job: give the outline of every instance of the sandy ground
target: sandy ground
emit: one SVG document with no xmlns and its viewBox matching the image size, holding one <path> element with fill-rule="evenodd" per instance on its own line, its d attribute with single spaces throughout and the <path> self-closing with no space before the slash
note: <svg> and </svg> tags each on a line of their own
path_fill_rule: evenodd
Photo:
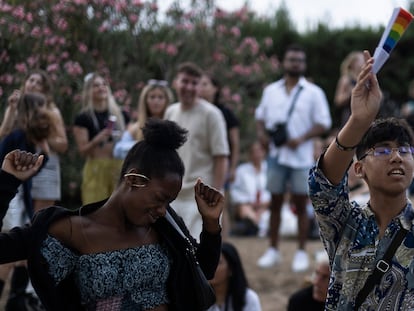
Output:
<svg viewBox="0 0 414 311">
<path fill-rule="evenodd" d="M 291 272 L 291 263 L 297 247 L 296 239 L 284 238 L 280 243 L 280 249 L 283 255 L 283 261 L 279 266 L 268 269 L 261 269 L 256 266 L 256 261 L 264 252 L 268 246 L 268 239 L 231 237 L 227 240 L 233 243 L 239 251 L 250 285 L 258 294 L 261 300 L 263 311 L 279 311 L 286 310 L 289 296 L 303 285 L 304 281 L 310 277 L 312 269 L 306 272 L 298 273 Z M 315 252 L 323 249 L 322 243 L 318 240 L 313 240 L 308 242 L 307 248 L 311 261 L 311 268 L 314 264 L 314 256 Z"/>
<path fill-rule="evenodd" d="M 264 252 L 268 246 L 268 240 L 263 238 L 249 237 L 231 237 L 227 240 L 234 244 L 240 253 L 250 286 L 257 292 L 261 300 L 263 311 L 279 311 L 286 310 L 288 298 L 293 292 L 302 286 L 305 279 L 310 276 L 311 270 L 301 273 L 292 273 L 290 266 L 297 246 L 295 238 L 283 238 L 280 244 L 280 249 L 283 255 L 283 261 L 279 266 L 269 269 L 261 269 L 256 266 L 256 261 Z M 320 241 L 316 240 L 308 241 L 307 249 L 311 259 L 311 268 L 314 263 L 314 256 L 315 252 L 322 249 L 322 245 Z M 4 293 L 0 302 L 0 310 L 4 310 L 4 298 L 8 293 Z"/>
</svg>

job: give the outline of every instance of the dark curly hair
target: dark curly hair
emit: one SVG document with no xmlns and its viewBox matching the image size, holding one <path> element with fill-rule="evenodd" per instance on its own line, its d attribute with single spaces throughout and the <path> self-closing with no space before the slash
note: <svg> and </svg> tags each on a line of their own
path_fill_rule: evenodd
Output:
<svg viewBox="0 0 414 311">
<path fill-rule="evenodd" d="M 149 118 L 142 129 L 143 133 L 144 139 L 135 144 L 128 153 L 124 161 L 121 171 L 121 175 L 120 182 L 123 175 L 129 170 L 133 168 L 138 169 L 140 173 L 145 175 L 150 178 L 153 177 L 161 178 L 170 173 L 177 173 L 181 178 L 184 174 L 184 165 L 176 150 L 185 143 L 187 136 L 187 131 L 179 126 L 174 121 L 155 119 Z"/>
<path fill-rule="evenodd" d="M 414 136 L 413 131 L 406 120 L 394 117 L 387 118 L 383 118 L 375 120 L 370 127 L 361 140 L 356 149 L 356 155 L 358 160 L 365 154 L 367 150 L 373 147 L 377 144 L 381 142 L 388 141 L 396 141 L 400 145 L 413 145 L 413 140 Z"/>
</svg>

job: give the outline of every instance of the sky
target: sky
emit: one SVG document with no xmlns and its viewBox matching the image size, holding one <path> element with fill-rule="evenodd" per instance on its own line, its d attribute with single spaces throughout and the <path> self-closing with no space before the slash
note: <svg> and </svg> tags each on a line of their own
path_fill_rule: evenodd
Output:
<svg viewBox="0 0 414 311">
<path fill-rule="evenodd" d="M 341 28 L 356 25 L 378 27 L 387 25 L 393 10 L 396 7 L 402 7 L 408 9 L 408 0 L 247 0 L 250 8 L 262 16 L 273 16 L 274 12 L 278 9 L 283 1 L 288 9 L 291 20 L 296 24 L 296 28 L 301 32 L 315 28 L 320 20 L 334 28 Z M 227 11 L 233 11 L 243 6 L 246 0 L 217 0 L 215 5 Z M 173 0 L 162 0 L 158 2 L 161 10 L 170 4 Z M 191 2 L 188 0 L 182 0 L 183 4 Z"/>
</svg>

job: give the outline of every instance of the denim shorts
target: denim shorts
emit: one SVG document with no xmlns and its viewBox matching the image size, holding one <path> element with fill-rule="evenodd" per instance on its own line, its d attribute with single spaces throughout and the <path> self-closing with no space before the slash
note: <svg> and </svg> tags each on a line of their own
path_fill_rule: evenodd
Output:
<svg viewBox="0 0 414 311">
<path fill-rule="evenodd" d="M 267 189 L 273 194 L 283 194 L 288 191 L 294 194 L 308 194 L 308 184 L 309 168 L 292 168 L 278 163 L 278 157 L 268 157 L 267 162 L 268 166 L 267 171 Z"/>
</svg>

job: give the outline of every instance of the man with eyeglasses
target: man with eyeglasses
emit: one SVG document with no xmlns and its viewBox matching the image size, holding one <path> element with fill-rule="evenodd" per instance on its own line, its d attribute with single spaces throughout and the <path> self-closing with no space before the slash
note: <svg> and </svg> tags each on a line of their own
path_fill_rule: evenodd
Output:
<svg viewBox="0 0 414 311">
<path fill-rule="evenodd" d="M 376 119 L 380 106 L 382 95 L 376 78 L 372 71 L 373 58 L 364 50 L 365 63 L 351 96 L 351 115 L 341 130 L 310 172 L 309 181 L 310 196 L 315 210 L 323 242 L 330 258 L 331 274 L 325 310 L 414 310 L 414 237 L 413 233 L 414 211 L 411 203 L 407 197 L 407 191 L 413 178 L 414 166 L 413 131 L 405 120 L 396 118 Z M 349 201 L 347 181 L 347 171 L 355 157 L 352 168 L 356 175 L 367 183 L 370 195 L 368 203 L 360 205 Z"/>
<path fill-rule="evenodd" d="M 322 89 L 304 78 L 306 67 L 306 54 L 302 47 L 297 45 L 291 45 L 286 50 L 282 64 L 284 74 L 283 78 L 271 84 L 264 89 L 261 101 L 255 112 L 258 138 L 265 147 L 269 147 L 267 178 L 267 188 L 272 194 L 270 206 L 270 246 L 257 262 L 258 266 L 262 268 L 269 268 L 281 262 L 282 258 L 279 248 L 279 230 L 281 219 L 281 209 L 285 199 L 285 194 L 289 191 L 291 200 L 295 208 L 298 219 L 298 249 L 292 261 L 292 271 L 297 272 L 308 270 L 309 264 L 308 255 L 305 250 L 305 246 L 309 230 L 309 217 L 306 209 L 309 200 L 307 194 L 308 190 L 307 179 L 309 170 L 314 163 L 314 147 L 312 138 L 319 136 L 326 132 L 331 127 L 331 118 L 327 99 Z M 286 123 L 287 139 L 285 143 L 276 146 L 270 134 L 276 125 L 282 123 Z"/>
</svg>

